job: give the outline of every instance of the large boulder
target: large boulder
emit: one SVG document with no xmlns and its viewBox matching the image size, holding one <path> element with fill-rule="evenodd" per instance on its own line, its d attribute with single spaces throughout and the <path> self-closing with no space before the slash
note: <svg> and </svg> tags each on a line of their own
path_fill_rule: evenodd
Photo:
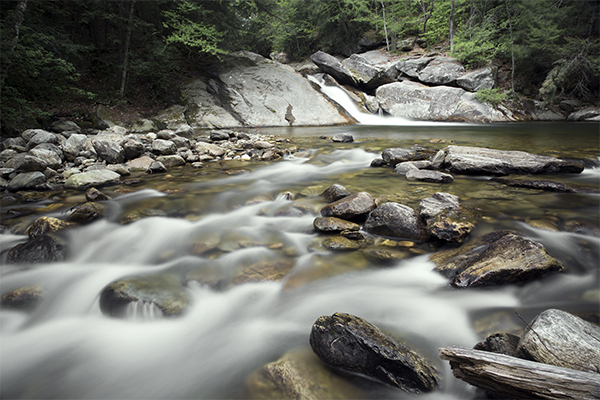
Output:
<svg viewBox="0 0 600 400">
<path fill-rule="evenodd" d="M 428 392 L 436 389 L 439 384 L 439 377 L 434 367 L 421 356 L 391 336 L 387 335 L 374 325 L 361 318 L 348 314 L 336 313 L 330 316 L 320 316 L 313 325 L 310 336 L 310 344 L 317 356 L 327 365 L 340 371 L 352 374 L 362 374 L 412 393 Z"/>
<path fill-rule="evenodd" d="M 419 216 L 426 224 L 426 229 L 430 236 L 445 241 L 456 243 L 462 243 L 476 226 L 476 215 L 472 210 L 468 210 L 462 207 L 459 197 L 449 193 L 439 192 L 429 197 L 421 200 L 419 207 Z"/>
<path fill-rule="evenodd" d="M 548 309 L 537 316 L 526 328 L 518 344 L 518 349 L 525 357 L 539 362 L 572 369 L 596 373 L 600 373 L 600 327 L 562 310 Z"/>
<path fill-rule="evenodd" d="M 578 173 L 582 172 L 584 168 L 582 164 L 552 157 L 533 154 L 521 151 L 507 151 L 484 148 L 461 146 L 449 146 L 445 149 L 446 155 L 444 159 L 444 164 L 447 169 L 452 172 L 466 174 L 487 174 L 498 175 L 521 174 L 560 173 Z"/>
<path fill-rule="evenodd" d="M 472 240 L 458 248 L 440 251 L 431 255 L 430 260 L 436 264 L 436 270 L 451 280 L 451 285 L 459 288 L 501 285 L 506 284 L 524 284 L 550 273 L 563 271 L 564 267 L 560 262 L 549 255 L 542 244 L 523 237 L 513 231 L 497 231 Z"/>
<path fill-rule="evenodd" d="M 418 74 L 418 78 L 421 82 L 431 84 L 446 84 L 454 82 L 459 77 L 465 73 L 464 68 L 455 58 L 438 56 L 428 63 L 426 67 L 421 70 Z"/>
<path fill-rule="evenodd" d="M 398 203 L 388 202 L 381 205 L 370 213 L 364 225 L 364 229 L 368 232 L 374 234 L 412 240 L 421 241 L 426 240 L 428 236 L 426 232 L 423 224 L 417 216 L 412 208 Z"/>
<path fill-rule="evenodd" d="M 76 157 L 80 155 L 81 152 L 86 151 L 90 151 L 93 149 L 93 145 L 86 135 L 80 134 L 72 134 L 66 141 L 62 146 L 62 149 L 66 159 L 70 161 L 74 161 Z"/>
<path fill-rule="evenodd" d="M 357 83 L 351 71 L 345 66 L 335 57 L 322 51 L 318 51 L 309 57 L 319 68 L 323 72 L 332 76 L 340 83 L 354 85 Z"/>
<path fill-rule="evenodd" d="M 21 173 L 14 177 L 8 184 L 7 189 L 10 191 L 16 191 L 30 189 L 34 189 L 38 186 L 46 182 L 46 178 L 44 174 L 38 170 L 34 172 L 29 172 Z"/>
<path fill-rule="evenodd" d="M 351 73 L 355 82 L 360 86 L 368 90 L 373 89 L 383 84 L 394 82 L 397 79 L 398 71 L 394 65 L 398 62 L 388 55 L 379 50 L 375 50 L 360 54 L 354 54 L 340 63 Z"/>
<path fill-rule="evenodd" d="M 60 153 L 56 151 L 42 147 L 43 144 L 29 150 L 28 154 L 32 156 L 36 157 L 46 163 L 47 166 L 54 169 L 58 169 L 62 166 L 61 151 Z"/>
<path fill-rule="evenodd" d="M 120 176 L 118 173 L 105 169 L 100 170 L 94 170 L 73 175 L 68 178 L 65 183 L 65 187 L 70 189 L 85 190 L 92 186 L 96 187 L 114 184 L 118 183 L 120 180 Z"/>
<path fill-rule="evenodd" d="M 94 140 L 92 143 L 100 159 L 105 161 L 109 164 L 118 164 L 123 163 L 124 159 L 124 150 L 122 146 L 117 143 L 113 141 L 105 140 Z"/>
<path fill-rule="evenodd" d="M 361 192 L 350 195 L 328 204 L 321 209 L 321 215 L 324 217 L 335 217 L 343 219 L 352 220 L 360 219 L 366 217 L 367 214 L 376 208 L 375 202 L 372 196 L 367 192 Z"/>
<path fill-rule="evenodd" d="M 396 68 L 400 73 L 408 76 L 412 78 L 418 78 L 419 73 L 435 58 L 433 57 L 421 57 L 419 58 L 414 58 L 405 60 L 400 62 L 396 64 Z"/>
<path fill-rule="evenodd" d="M 497 73 L 497 67 L 492 67 L 490 66 L 467 72 L 456 79 L 456 82 L 458 86 L 468 91 L 475 92 L 481 89 L 490 89 L 494 87 Z"/>
<path fill-rule="evenodd" d="M 459 88 L 444 86 L 429 87 L 415 82 L 405 81 L 396 82 L 380 86 L 376 91 L 376 96 L 382 109 L 392 116 L 420 120 L 445 121 L 473 122 L 484 123 L 509 121 L 506 116 L 486 103 L 481 103 L 475 99 L 474 94 Z"/>
<path fill-rule="evenodd" d="M 387 148 L 382 153 L 382 159 L 387 163 L 393 166 L 399 163 L 409 161 L 428 160 L 431 156 L 431 152 L 424 149 L 418 148 Z"/>
</svg>

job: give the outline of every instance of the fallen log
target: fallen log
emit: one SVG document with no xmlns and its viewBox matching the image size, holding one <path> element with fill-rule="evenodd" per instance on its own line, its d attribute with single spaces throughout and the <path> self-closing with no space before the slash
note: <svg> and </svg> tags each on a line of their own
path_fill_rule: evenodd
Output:
<svg viewBox="0 0 600 400">
<path fill-rule="evenodd" d="M 452 370 L 455 377 L 482 389 L 509 397 L 516 398 L 568 399 L 578 400 L 589 399 L 600 399 L 600 374 L 580 371 L 522 359 L 501 354 L 452 346 L 440 349 L 440 358 L 449 361 Z"/>
</svg>

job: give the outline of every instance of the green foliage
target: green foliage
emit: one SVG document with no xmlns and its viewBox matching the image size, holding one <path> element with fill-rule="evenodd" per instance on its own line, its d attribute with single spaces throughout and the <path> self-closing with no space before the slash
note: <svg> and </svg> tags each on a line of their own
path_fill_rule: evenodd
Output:
<svg viewBox="0 0 600 400">
<path fill-rule="evenodd" d="M 496 108 L 504 101 L 509 97 L 497 89 L 489 89 L 485 88 L 481 89 L 475 93 L 475 98 L 479 101 L 483 103 L 487 103 L 491 105 Z"/>
</svg>

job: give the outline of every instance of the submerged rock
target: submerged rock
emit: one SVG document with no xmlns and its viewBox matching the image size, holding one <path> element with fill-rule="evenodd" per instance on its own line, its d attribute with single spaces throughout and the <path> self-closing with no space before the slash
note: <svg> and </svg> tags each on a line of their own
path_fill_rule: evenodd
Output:
<svg viewBox="0 0 600 400">
<path fill-rule="evenodd" d="M 365 223 L 364 228 L 369 233 L 380 235 L 419 241 L 425 240 L 428 236 L 422 223 L 417 217 L 413 209 L 407 206 L 397 203 L 389 202 L 381 205 L 370 213 Z"/>
<path fill-rule="evenodd" d="M 125 278 L 114 282 L 105 287 L 100 294 L 100 308 L 104 314 L 115 317 L 126 317 L 126 310 L 128 305 L 133 302 L 143 301 L 145 303 L 152 303 L 158 307 L 165 316 L 176 316 L 182 314 L 191 301 L 190 297 L 177 276 L 169 274 L 154 274 L 156 275 L 138 276 L 129 278 Z"/>
<path fill-rule="evenodd" d="M 339 218 L 333 217 L 317 217 L 313 222 L 313 226 L 315 231 L 323 233 L 332 233 L 346 231 L 357 231 L 360 229 L 360 225 L 353 222 L 347 221 Z"/>
<path fill-rule="evenodd" d="M 237 284 L 253 282 L 274 281 L 281 281 L 293 268 L 295 264 L 295 260 L 287 258 L 281 259 L 271 261 L 259 262 L 248 267 L 243 270 L 233 278 L 233 284 Z"/>
<path fill-rule="evenodd" d="M 310 336 L 310 344 L 317 356 L 327 365 L 342 372 L 363 374 L 406 391 L 415 393 L 432 391 L 438 387 L 439 377 L 433 366 L 417 353 L 395 339 L 387 335 L 374 325 L 361 318 L 348 314 L 336 313 L 331 316 L 320 316 L 313 325 Z"/>
<path fill-rule="evenodd" d="M 458 287 L 469 287 L 488 286 L 508 284 L 524 284 L 552 272 L 559 272 L 564 270 L 562 264 L 547 253 L 543 245 L 521 236 L 517 233 L 512 231 L 496 231 L 472 240 L 456 249 L 444 250 L 431 255 L 430 260 L 436 264 L 436 270 L 451 279 L 451 285 Z"/>
<path fill-rule="evenodd" d="M 0 302 L 0 307 L 4 308 L 27 311 L 33 310 L 43 299 L 44 292 L 42 287 L 38 285 L 28 286 L 15 289 L 2 295 Z"/>
</svg>

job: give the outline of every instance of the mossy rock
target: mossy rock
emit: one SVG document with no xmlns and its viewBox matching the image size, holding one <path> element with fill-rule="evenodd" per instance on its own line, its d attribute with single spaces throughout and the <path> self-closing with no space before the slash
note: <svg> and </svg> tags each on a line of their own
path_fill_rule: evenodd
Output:
<svg viewBox="0 0 600 400">
<path fill-rule="evenodd" d="M 44 292 L 42 286 L 38 285 L 28 286 L 15 289 L 2 295 L 0 302 L 2 308 L 26 311 L 30 311 L 37 307 L 39 303 L 43 300 Z"/>
</svg>

